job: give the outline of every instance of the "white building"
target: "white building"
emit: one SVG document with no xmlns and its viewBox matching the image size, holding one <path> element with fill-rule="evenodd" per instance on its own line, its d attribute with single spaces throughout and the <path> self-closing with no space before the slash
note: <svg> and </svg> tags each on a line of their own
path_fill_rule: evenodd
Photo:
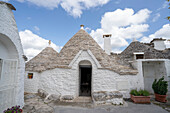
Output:
<svg viewBox="0 0 170 113">
<path fill-rule="evenodd" d="M 42 89 L 51 94 L 60 94 L 61 98 L 67 96 L 73 97 L 73 101 L 82 96 L 87 96 L 92 97 L 93 100 L 103 102 L 107 100 L 99 98 L 101 94 L 105 96 L 113 95 L 118 97 L 116 101 L 119 101 L 120 93 L 126 98 L 129 97 L 129 90 L 136 88 L 140 89 L 140 88 L 144 89 L 143 76 L 140 71 L 138 71 L 130 66 L 120 64 L 117 60 L 119 58 L 113 55 L 107 55 L 111 53 L 106 50 L 108 54 L 107 54 L 86 31 L 81 28 L 66 44 L 59 53 L 58 53 L 50 47 L 45 48 L 42 52 L 26 63 L 25 87 L 25 92 L 36 93 L 38 89 Z M 111 99 L 107 101 L 114 102 L 113 98 L 109 98 Z M 111 36 L 107 34 L 104 38 L 109 36 Z M 110 48 L 109 46 L 105 49 Z"/>
<path fill-rule="evenodd" d="M 37 93 L 37 89 L 42 89 L 51 94 L 61 94 L 61 99 L 69 96 L 73 101 L 77 101 L 77 97 L 78 98 L 86 96 L 92 97 L 92 100 L 101 103 L 110 102 L 116 104 L 120 104 L 122 98 L 121 94 L 123 94 L 123 98 L 130 98 L 129 93 L 131 89 L 148 89 L 152 94 L 152 83 L 155 78 L 159 78 L 164 75 L 167 79 L 170 74 L 170 49 L 160 50 L 156 50 L 153 45 L 153 43 L 145 44 L 141 43 L 137 41 L 132 42 L 121 54 L 116 54 L 110 53 L 111 48 L 110 39 L 111 35 L 104 35 L 103 38 L 106 45 L 104 46 L 105 50 L 102 49 L 96 42 L 82 27 L 65 45 L 59 53 L 58 53 L 50 47 L 45 48 L 44 50 L 28 62 L 26 64 L 25 87 L 25 92 Z M 162 49 L 163 46 L 157 43 Z"/>
<path fill-rule="evenodd" d="M 7 3 L 0 1 L 0 112 L 2 112 L 8 108 L 10 108 L 15 105 L 19 105 L 22 107 L 24 104 L 24 80 L 25 66 L 25 62 L 23 56 L 23 51 L 19 35 L 17 27 L 12 10 L 16 10 L 14 6 L 8 3 Z"/>
</svg>

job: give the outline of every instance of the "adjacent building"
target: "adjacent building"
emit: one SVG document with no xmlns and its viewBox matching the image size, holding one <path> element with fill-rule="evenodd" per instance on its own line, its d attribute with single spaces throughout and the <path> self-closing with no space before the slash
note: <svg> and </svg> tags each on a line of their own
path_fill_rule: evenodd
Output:
<svg viewBox="0 0 170 113">
<path fill-rule="evenodd" d="M 19 105 L 22 107 L 24 104 L 24 79 L 25 67 L 25 63 L 24 58 L 25 58 L 22 47 L 21 42 L 18 31 L 17 27 L 12 10 L 16 10 L 14 6 L 8 3 L 7 3 L 0 1 L 0 112 L 3 112 L 5 109 L 10 108 L 15 105 Z"/>
</svg>

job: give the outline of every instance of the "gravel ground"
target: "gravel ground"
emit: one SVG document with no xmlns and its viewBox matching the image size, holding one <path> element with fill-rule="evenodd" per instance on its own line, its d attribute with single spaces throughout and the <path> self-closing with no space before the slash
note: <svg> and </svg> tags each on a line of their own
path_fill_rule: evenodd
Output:
<svg viewBox="0 0 170 113">
<path fill-rule="evenodd" d="M 168 111 L 170 107 L 170 103 L 160 103 L 153 100 L 155 99 L 151 99 L 152 104 L 134 104 L 133 102 L 129 101 L 125 101 L 125 103 L 123 106 L 105 105 L 99 106 L 95 106 L 91 103 L 72 103 L 56 102 L 44 103 L 44 100 L 36 94 L 26 94 L 25 97 L 25 105 L 23 109 L 24 113 L 169 113 Z"/>
</svg>

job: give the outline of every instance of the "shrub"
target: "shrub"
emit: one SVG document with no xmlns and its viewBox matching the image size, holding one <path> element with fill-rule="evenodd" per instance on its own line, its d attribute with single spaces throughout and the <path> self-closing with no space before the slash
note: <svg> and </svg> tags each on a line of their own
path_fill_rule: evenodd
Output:
<svg viewBox="0 0 170 113">
<path fill-rule="evenodd" d="M 142 90 L 136 91 L 138 90 L 134 89 L 132 90 L 131 90 L 130 94 L 136 96 L 149 96 L 150 95 L 148 91 L 146 90 Z"/>
<path fill-rule="evenodd" d="M 164 76 L 157 81 L 157 79 L 155 79 L 152 85 L 152 87 L 154 91 L 154 93 L 162 95 L 166 95 L 166 94 L 168 91 L 168 82 L 164 80 Z"/>
</svg>

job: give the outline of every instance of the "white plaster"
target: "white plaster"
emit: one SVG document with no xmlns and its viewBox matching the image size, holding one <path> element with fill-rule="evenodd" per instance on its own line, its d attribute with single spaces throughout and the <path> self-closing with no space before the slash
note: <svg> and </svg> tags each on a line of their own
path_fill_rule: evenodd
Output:
<svg viewBox="0 0 170 113">
<path fill-rule="evenodd" d="M 129 86 L 129 82 L 127 81 L 118 80 L 116 81 L 117 83 L 117 90 L 121 91 L 122 90 L 128 90 Z"/>
<path fill-rule="evenodd" d="M 86 60 L 82 61 L 78 64 L 80 65 L 83 65 L 88 66 L 92 64 L 88 61 Z"/>
<path fill-rule="evenodd" d="M 90 50 L 87 50 L 88 53 L 92 58 L 95 62 L 95 63 L 97 66 L 97 68 L 101 68 L 101 65 L 100 64 Z M 83 51 L 84 50 L 80 50 L 73 60 L 71 62 L 69 65 L 70 69 L 73 65 L 73 64 L 81 54 Z"/>
<path fill-rule="evenodd" d="M 144 52 L 136 52 L 132 53 L 136 55 L 137 54 L 144 54 Z"/>
<path fill-rule="evenodd" d="M 152 93 L 154 93 L 152 88 L 152 84 L 155 79 L 158 79 L 162 77 L 163 76 L 167 77 L 166 76 L 165 64 L 164 61 L 146 61 L 148 62 L 143 62 L 143 71 L 144 81 L 145 89 Z"/>
<path fill-rule="evenodd" d="M 107 54 L 110 55 L 111 49 L 111 37 L 104 37 L 104 49 Z"/>
<path fill-rule="evenodd" d="M 154 43 L 154 48 L 158 50 L 165 50 L 166 48 L 166 46 L 163 40 L 156 40 L 152 43 Z"/>
<path fill-rule="evenodd" d="M 168 87 L 168 98 L 170 98 L 170 60 L 166 60 L 165 63 L 166 71 L 167 75 Z"/>
<path fill-rule="evenodd" d="M 2 47 L 0 51 L 1 52 L 5 52 L 4 55 L 0 54 L 1 57 L 3 57 L 3 59 L 14 59 L 18 61 L 18 67 L 16 71 L 17 73 L 16 78 L 15 76 L 16 81 L 14 83 L 10 83 L 15 85 L 12 86 L 16 87 L 14 89 L 15 94 L 13 96 L 14 101 L 15 105 L 20 105 L 22 108 L 24 104 L 24 80 L 25 66 L 25 62 L 23 58 L 22 59 L 23 51 L 19 35 L 17 27 L 12 10 L 5 4 L 0 4 L 0 47 Z M 3 99 L 9 100 L 8 101 L 5 105 L 5 102 L 1 100 L 3 98 L 0 98 L 0 103 L 3 103 L 2 109 L 0 110 L 4 110 L 4 107 L 6 110 L 7 105 L 9 108 L 10 104 L 10 100 L 12 104 L 13 103 L 12 100 L 9 99 L 8 94 L 9 92 L 9 94 L 13 92 L 11 88 L 11 90 L 7 90 L 3 89 L 0 85 L 1 92 L 2 91 L 1 93 L 6 92 L 6 95 L 8 96 L 4 96 Z"/>
<path fill-rule="evenodd" d="M 39 81 L 39 76 L 41 75 L 37 72 L 30 72 L 26 71 L 24 77 L 24 82 L 25 80 L 24 85 L 25 86 L 27 87 L 24 87 L 24 92 L 37 93 Z M 33 78 L 31 79 L 28 78 L 28 73 L 33 73 Z"/>
</svg>

